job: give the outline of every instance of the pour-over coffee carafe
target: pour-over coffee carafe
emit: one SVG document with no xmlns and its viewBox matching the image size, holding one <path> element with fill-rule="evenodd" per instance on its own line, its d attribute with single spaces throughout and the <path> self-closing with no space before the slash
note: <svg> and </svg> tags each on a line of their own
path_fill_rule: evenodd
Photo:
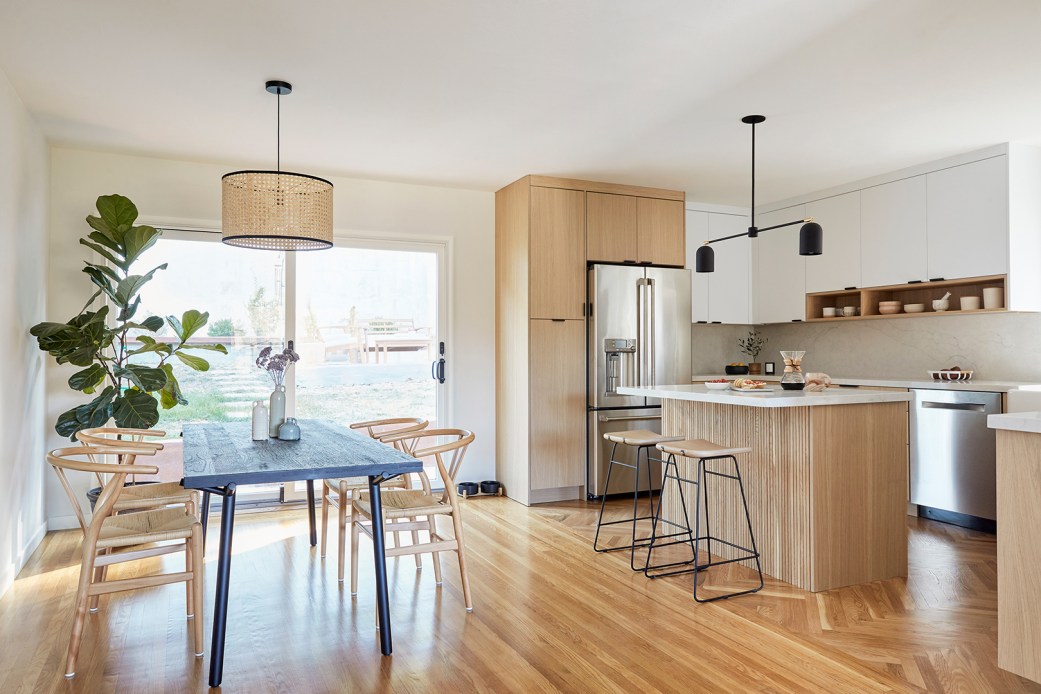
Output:
<svg viewBox="0 0 1041 694">
<path fill-rule="evenodd" d="M 806 352 L 804 351 L 781 351 L 780 353 L 784 361 L 785 366 L 781 381 L 782 388 L 786 390 L 804 390 L 806 381 L 801 366 L 802 360 Z"/>
</svg>

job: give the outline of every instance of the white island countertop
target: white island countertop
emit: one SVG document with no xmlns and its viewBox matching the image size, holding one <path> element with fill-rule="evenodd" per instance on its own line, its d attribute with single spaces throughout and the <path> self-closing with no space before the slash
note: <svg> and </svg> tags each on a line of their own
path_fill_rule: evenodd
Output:
<svg viewBox="0 0 1041 694">
<path fill-rule="evenodd" d="M 943 382 L 925 378 L 915 379 L 843 377 L 830 375 L 833 386 L 864 387 L 879 387 L 984 392 L 1009 392 L 1019 390 L 1041 390 L 1041 384 L 1030 382 L 983 380 L 974 380 L 958 382 Z M 731 380 L 741 377 L 767 381 L 780 381 L 780 373 L 773 375 L 749 375 L 741 376 L 717 374 L 700 374 L 692 376 L 692 381 L 697 382 L 709 381 L 724 378 Z M 784 365 L 779 365 L 782 370 Z"/>
<path fill-rule="evenodd" d="M 834 387 L 818 392 L 782 390 L 778 384 L 768 385 L 774 390 L 740 392 L 729 390 L 711 390 L 700 384 L 617 387 L 618 394 L 732 405 L 773 408 L 864 404 L 898 402 L 908 402 L 912 400 L 912 394 L 905 392 L 841 389 Z"/>
<path fill-rule="evenodd" d="M 1041 434 L 1041 412 L 1015 412 L 1017 413 L 996 414 L 988 415 L 988 428 L 994 429 L 1032 433 L 1037 433 Z"/>
</svg>

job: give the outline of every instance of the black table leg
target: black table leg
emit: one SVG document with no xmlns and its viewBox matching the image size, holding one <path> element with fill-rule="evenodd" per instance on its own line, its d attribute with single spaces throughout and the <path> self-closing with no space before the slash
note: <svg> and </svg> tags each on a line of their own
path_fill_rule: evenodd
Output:
<svg viewBox="0 0 1041 694">
<path fill-rule="evenodd" d="M 222 679 L 230 576 L 234 514 L 236 495 L 236 486 L 233 482 L 224 489 L 222 505 L 219 554 L 217 564 L 216 591 L 215 595 L 209 685 L 213 687 L 220 686 Z"/>
<path fill-rule="evenodd" d="M 201 521 L 203 540 L 203 552 L 205 555 L 207 529 L 210 510 L 211 492 L 206 490 L 202 490 Z"/>
<path fill-rule="evenodd" d="M 392 641 L 386 569 L 386 561 L 384 541 L 384 526 L 380 493 L 382 477 L 376 476 L 369 476 L 369 485 L 372 529 L 377 597 L 378 622 L 380 631 L 380 640 L 381 654 L 389 656 L 392 652 Z"/>
<path fill-rule="evenodd" d="M 315 504 L 315 497 L 314 480 L 306 480 L 308 510 L 310 530 L 310 543 L 312 547 L 317 545 L 316 517 Z"/>
</svg>

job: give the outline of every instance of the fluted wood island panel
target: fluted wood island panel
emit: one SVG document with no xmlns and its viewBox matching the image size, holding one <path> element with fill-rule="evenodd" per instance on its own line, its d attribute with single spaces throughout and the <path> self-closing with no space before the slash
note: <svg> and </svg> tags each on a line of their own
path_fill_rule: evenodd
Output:
<svg viewBox="0 0 1041 694">
<path fill-rule="evenodd" d="M 838 404 L 834 397 L 798 398 L 795 405 L 777 406 L 778 397 L 756 401 L 735 396 L 690 400 L 688 392 L 671 399 L 663 392 L 663 434 L 706 439 L 724 445 L 752 447 L 753 453 L 739 457 L 754 530 L 765 573 L 805 589 L 816 591 L 907 575 L 906 496 L 907 394 L 880 394 L 877 402 L 861 402 L 851 396 L 846 404 Z M 747 535 L 736 482 L 714 477 L 708 486 L 713 509 L 712 534 L 742 544 Z M 663 513 L 672 521 L 681 520 L 675 494 L 666 490 Z M 696 462 L 678 458 L 681 474 L 691 479 L 696 471 Z M 692 513 L 692 493 L 684 494 Z M 715 543 L 712 550 L 729 556 Z"/>
</svg>

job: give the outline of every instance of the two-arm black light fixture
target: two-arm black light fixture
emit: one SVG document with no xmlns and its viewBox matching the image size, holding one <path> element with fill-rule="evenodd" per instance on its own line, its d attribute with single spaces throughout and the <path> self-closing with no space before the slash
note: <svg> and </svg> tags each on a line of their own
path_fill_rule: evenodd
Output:
<svg viewBox="0 0 1041 694">
<path fill-rule="evenodd" d="M 709 244 L 740 237 L 756 238 L 760 233 L 801 223 L 799 253 L 803 256 L 814 256 L 822 254 L 822 227 L 811 218 L 802 219 L 758 229 L 755 225 L 755 125 L 766 121 L 765 115 L 750 115 L 742 118 L 742 122 L 752 126 L 752 182 L 751 225 L 746 232 L 705 241 L 697 250 L 695 260 L 695 270 L 699 273 L 714 273 L 714 252 Z"/>
</svg>

